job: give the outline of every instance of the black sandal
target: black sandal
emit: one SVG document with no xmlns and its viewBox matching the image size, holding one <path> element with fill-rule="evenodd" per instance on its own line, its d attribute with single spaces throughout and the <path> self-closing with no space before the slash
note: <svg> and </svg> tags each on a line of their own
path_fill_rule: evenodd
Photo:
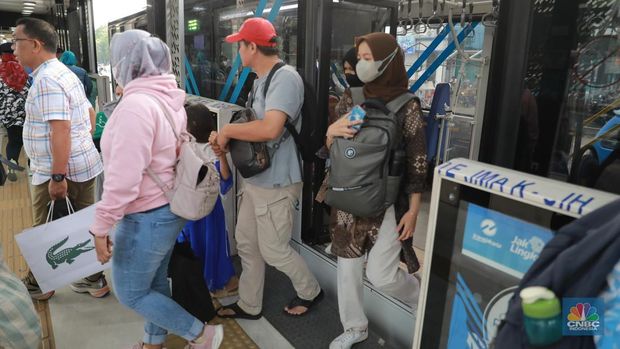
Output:
<svg viewBox="0 0 620 349">
<path fill-rule="evenodd" d="M 237 303 L 233 303 L 233 304 L 225 306 L 218 308 L 216 312 L 218 317 L 223 318 L 230 318 L 241 319 L 256 320 L 260 319 L 262 317 L 262 313 L 260 313 L 256 315 L 249 314 L 239 307 Z M 229 315 L 220 315 L 219 312 L 221 310 L 230 310 L 234 311 L 235 314 Z"/>
<path fill-rule="evenodd" d="M 287 309 L 289 310 L 298 306 L 302 306 L 306 308 L 306 311 L 300 314 L 293 314 L 288 311 L 284 309 L 285 314 L 294 317 L 299 317 L 305 315 L 310 312 L 313 307 L 317 304 L 324 298 L 324 293 L 322 289 L 319 294 L 315 298 L 311 300 L 306 300 L 302 299 L 297 296 L 287 305 Z"/>
</svg>

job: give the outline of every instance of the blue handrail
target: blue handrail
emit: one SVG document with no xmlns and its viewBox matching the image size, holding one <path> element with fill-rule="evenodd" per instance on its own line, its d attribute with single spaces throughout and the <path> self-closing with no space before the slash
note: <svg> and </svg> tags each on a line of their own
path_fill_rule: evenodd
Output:
<svg viewBox="0 0 620 349">
<path fill-rule="evenodd" d="M 411 86 L 410 91 L 415 93 L 422 85 L 437 69 L 454 51 L 456 46 L 453 40 L 436 59 L 431 64 L 415 83 Z M 464 40 L 467 35 L 472 32 L 479 22 L 474 22 L 469 24 L 458 34 L 457 38 L 460 44 Z"/>
<path fill-rule="evenodd" d="M 245 82 L 251 70 L 251 69 L 247 67 L 243 69 L 237 84 L 229 101 L 229 102 L 234 104 L 237 100 Z M 267 19 L 273 23 L 277 16 L 280 10 L 283 0 L 275 0 Z"/>
<path fill-rule="evenodd" d="M 191 87 L 193 88 L 194 92 L 191 93 L 198 95 L 200 94 L 194 75 L 190 64 L 189 61 L 185 55 L 184 60 L 184 62 L 186 70 L 186 74 L 189 78 L 189 82 L 191 83 Z M 187 76 L 186 78 L 186 90 L 188 86 L 187 83 Z"/>
<path fill-rule="evenodd" d="M 425 50 L 422 54 L 407 71 L 407 78 L 411 78 L 415 73 L 422 65 L 434 51 L 439 44 L 443 41 L 450 31 L 449 25 L 444 27 L 444 28 L 431 43 Z"/>
<path fill-rule="evenodd" d="M 236 57 L 234 61 L 230 72 L 227 78 L 225 85 L 218 98 L 220 101 L 225 101 L 233 82 L 237 72 L 241 64 L 241 59 L 239 54 L 237 53 Z M 260 0 L 257 6 L 255 13 L 255 17 L 261 17 L 265 8 L 268 0 Z"/>
</svg>

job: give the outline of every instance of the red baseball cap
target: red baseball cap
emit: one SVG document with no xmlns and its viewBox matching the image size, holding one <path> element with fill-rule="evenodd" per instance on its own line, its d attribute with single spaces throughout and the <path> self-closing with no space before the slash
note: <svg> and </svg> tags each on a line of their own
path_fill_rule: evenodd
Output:
<svg viewBox="0 0 620 349">
<path fill-rule="evenodd" d="M 274 39 L 277 35 L 274 27 L 270 21 L 260 17 L 255 17 L 246 20 L 241 26 L 238 32 L 227 36 L 224 41 L 231 43 L 243 40 L 254 43 L 259 46 L 275 47 L 277 44 Z"/>
</svg>

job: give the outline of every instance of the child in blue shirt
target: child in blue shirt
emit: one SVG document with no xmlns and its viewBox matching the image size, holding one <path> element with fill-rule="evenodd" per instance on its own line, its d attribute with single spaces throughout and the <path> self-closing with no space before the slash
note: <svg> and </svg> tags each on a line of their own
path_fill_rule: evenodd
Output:
<svg viewBox="0 0 620 349">
<path fill-rule="evenodd" d="M 203 274 L 207 286 L 214 296 L 227 296 L 236 294 L 238 282 L 230 255 L 230 249 L 225 220 L 225 213 L 220 196 L 212 212 L 208 216 L 196 221 L 191 221 L 187 223 L 178 239 L 179 243 L 188 239 L 196 257 L 204 263 Z M 220 186 L 220 191 L 222 195 L 226 194 L 232 186 L 233 182 L 229 165 L 225 154 L 218 158 L 210 148 L 209 139 L 212 132 L 216 130 L 216 115 L 209 110 L 204 104 L 197 102 L 191 102 L 185 105 L 188 120 L 187 125 L 188 132 L 193 135 L 201 146 L 207 147 L 213 161 L 220 174 L 221 179 Z"/>
</svg>

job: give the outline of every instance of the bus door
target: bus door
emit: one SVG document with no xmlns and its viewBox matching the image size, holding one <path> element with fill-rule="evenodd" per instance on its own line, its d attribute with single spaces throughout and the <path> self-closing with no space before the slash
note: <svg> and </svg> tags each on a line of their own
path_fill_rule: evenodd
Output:
<svg viewBox="0 0 620 349">
<path fill-rule="evenodd" d="M 184 42 L 185 88 L 188 93 L 235 104 L 244 105 L 255 76 L 249 69 L 244 70 L 238 57 L 238 45 L 224 42 L 226 36 L 238 31 L 241 25 L 247 19 L 257 15 L 271 20 L 282 41 L 280 57 L 289 65 L 297 66 L 297 15 L 300 0 L 286 0 L 278 2 L 264 0 L 239 2 L 235 0 L 212 1 L 204 0 L 185 0 L 183 13 L 184 27 Z"/>
<path fill-rule="evenodd" d="M 327 1 L 321 2 L 318 14 L 322 22 L 319 29 L 314 33 L 317 47 L 316 65 L 318 72 L 317 90 L 319 109 L 325 114 L 323 126 L 327 127 L 327 119 L 333 119 L 335 106 L 340 100 L 347 85 L 344 74 L 343 59 L 348 50 L 354 47 L 355 37 L 374 32 L 386 32 L 396 36 L 398 3 L 393 1 L 361 0 L 341 0 L 339 1 Z M 303 242 L 315 244 L 322 247 L 326 246 L 329 241 L 328 225 L 329 221 L 329 209 L 326 205 L 318 203 L 312 199 L 313 208 L 312 213 L 312 229 L 303 229 L 302 234 Z M 323 182 L 323 172 L 315 170 L 315 176 L 313 182 L 317 188 Z M 307 197 L 315 193 L 304 193 L 304 204 L 310 203 Z"/>
</svg>

